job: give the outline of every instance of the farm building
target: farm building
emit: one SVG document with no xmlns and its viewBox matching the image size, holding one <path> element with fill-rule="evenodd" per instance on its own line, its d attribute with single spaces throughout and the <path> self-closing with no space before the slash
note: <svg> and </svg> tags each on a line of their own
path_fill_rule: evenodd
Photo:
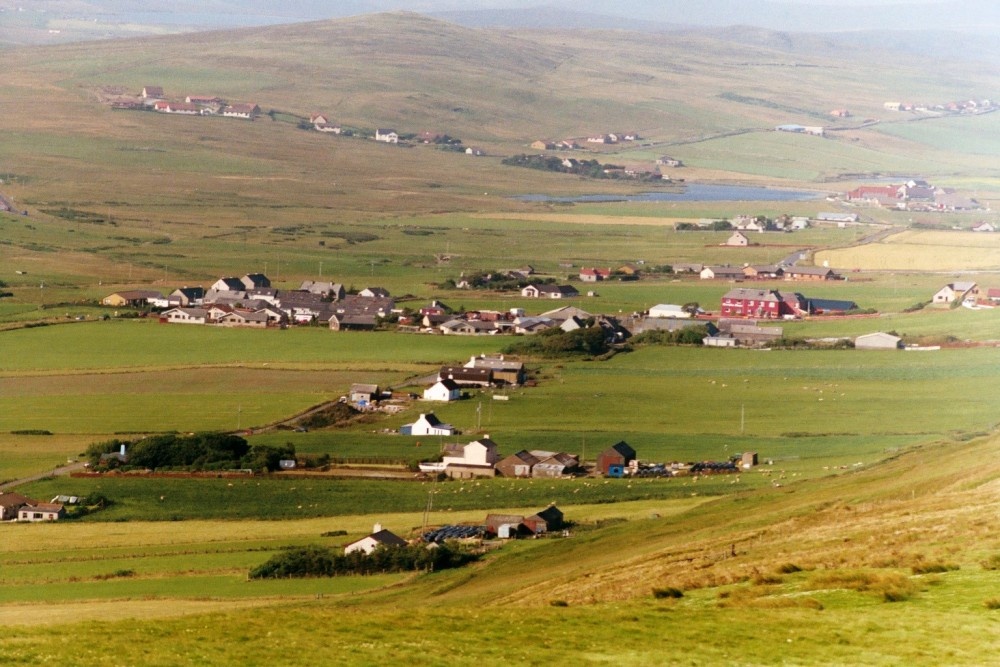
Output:
<svg viewBox="0 0 1000 667">
<path fill-rule="evenodd" d="M 636 451 L 624 441 L 621 441 L 603 451 L 597 457 L 596 469 L 604 475 L 608 475 L 610 467 L 615 465 L 623 467 L 629 465 L 632 461 L 636 460 Z"/>
<path fill-rule="evenodd" d="M 502 384 L 521 385 L 527 379 L 526 370 L 522 361 L 505 359 L 503 355 L 496 357 L 482 355 L 473 357 L 465 364 L 465 368 L 476 369 L 488 369 L 492 371 L 492 381 L 496 384 Z"/>
<path fill-rule="evenodd" d="M 10 492 L 0 492 L 0 521 L 18 519 L 18 512 L 22 506 L 37 502 L 18 493 Z"/>
<path fill-rule="evenodd" d="M 731 236 L 727 240 L 724 245 L 732 247 L 747 247 L 750 243 L 748 237 L 742 232 L 737 230 L 733 232 Z"/>
<path fill-rule="evenodd" d="M 460 387 L 490 387 L 494 382 L 494 377 L 492 368 L 468 368 L 464 366 L 445 366 L 440 369 L 438 375 L 439 380 L 449 379 Z"/>
<path fill-rule="evenodd" d="M 379 546 L 392 547 L 406 546 L 407 542 L 403 539 L 390 531 L 382 528 L 380 524 L 375 524 L 372 534 L 347 545 L 344 550 L 345 555 L 362 550 L 368 556 Z"/>
<path fill-rule="evenodd" d="M 888 333 L 879 332 L 858 336 L 855 340 L 855 349 L 899 349 L 903 347 L 903 343 L 900 337 Z"/>
<path fill-rule="evenodd" d="M 671 304 L 658 304 L 649 308 L 648 315 L 651 318 L 689 318 L 692 316 L 690 312 L 684 310 L 682 306 Z"/>
<path fill-rule="evenodd" d="M 538 458 L 526 450 L 522 450 L 499 461 L 495 466 L 498 473 L 504 477 L 513 478 L 526 478 L 531 476 L 533 466 L 538 462 Z"/>
<path fill-rule="evenodd" d="M 700 279 L 709 279 L 743 281 L 746 277 L 742 267 L 716 266 L 704 266 L 699 273 Z"/>
<path fill-rule="evenodd" d="M 360 405 L 367 405 L 377 401 L 381 394 L 379 386 L 375 384 L 363 384 L 358 383 L 351 385 L 348 398 L 353 403 Z"/>
</svg>

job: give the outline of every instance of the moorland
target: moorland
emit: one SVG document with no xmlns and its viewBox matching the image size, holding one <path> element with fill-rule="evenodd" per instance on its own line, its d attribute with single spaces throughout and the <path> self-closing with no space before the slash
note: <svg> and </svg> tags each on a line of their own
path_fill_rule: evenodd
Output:
<svg viewBox="0 0 1000 667">
<path fill-rule="evenodd" d="M 747 45 L 706 33 L 472 30 L 410 14 L 389 14 L 291 26 L 3 50 L 7 81 L 0 94 L 7 134 L 0 147 L 0 192 L 14 208 L 0 218 L 0 379 L 0 479 L 26 495 L 103 497 L 106 508 L 52 524 L 0 524 L 0 619 L 13 630 L 0 640 L 0 659 L 9 664 L 364 664 L 391 656 L 421 664 L 617 662 L 639 664 L 985 664 L 996 649 L 997 571 L 997 310 L 920 307 L 944 284 L 962 280 L 1000 286 L 995 236 L 971 231 L 1000 198 L 996 113 L 959 115 L 888 111 L 887 100 L 946 101 L 997 97 L 998 70 L 887 52 L 877 54 L 760 34 Z M 219 277 L 260 271 L 285 290 L 305 280 L 335 280 L 354 290 L 378 284 L 412 308 L 439 299 L 462 309 L 550 308 L 518 293 L 452 288 L 463 274 L 529 265 L 562 282 L 583 266 L 775 263 L 798 249 L 814 264 L 842 267 L 848 280 L 807 286 L 810 296 L 857 301 L 867 315 L 783 322 L 789 338 L 836 339 L 889 330 L 936 352 L 789 349 L 760 350 L 641 345 L 604 357 L 525 358 L 534 385 L 436 407 L 434 413 L 463 430 L 459 442 L 489 434 L 505 456 L 522 449 L 562 450 L 592 462 L 600 450 L 626 439 L 646 462 L 718 460 L 752 449 L 767 463 L 737 475 L 698 478 L 408 481 L 272 475 L 204 479 L 50 475 L 98 441 L 166 432 L 239 431 L 254 445 L 293 445 L 298 454 L 404 467 L 437 454 L 440 440 L 396 434 L 426 408 L 411 400 L 400 411 L 307 431 L 275 428 L 365 382 L 413 393 L 441 366 L 507 350 L 509 337 L 330 331 L 321 327 L 256 330 L 168 325 L 98 305 L 114 290 L 209 285 Z M 465 568 L 433 573 L 248 581 L 247 572 L 292 545 L 344 546 L 379 523 L 408 538 L 428 524 L 480 523 L 487 512 L 531 513 L 552 503 L 573 523 L 568 537 L 512 541 Z M 675 180 L 802 189 L 819 196 L 794 202 L 551 203 L 522 201 L 517 195 L 629 194 L 684 186 L 581 177 L 503 165 L 502 157 L 529 152 L 532 141 L 636 130 L 642 140 L 587 147 L 584 155 L 612 165 L 678 157 Z M 732 284 L 650 271 L 638 281 L 603 283 L 573 304 L 594 312 L 623 315 L 661 303 L 698 303 L 713 311 Z M 848 206 L 836 198 L 857 184 L 922 179 L 975 196 L 980 210 L 936 213 Z M 859 210 L 864 226 L 817 225 L 738 249 L 723 247 L 727 232 L 675 230 L 678 223 L 748 215 L 812 217 L 829 210 Z M 258 103 L 263 113 L 252 121 L 115 109 L 105 102 L 111 88 L 137 94 L 145 87 Z M 380 127 L 404 134 L 445 133 L 484 151 L 476 156 L 410 141 L 396 146 L 363 138 Z M 328 115 L 354 136 L 319 134 L 306 122 L 314 112 Z M 791 122 L 835 126 L 822 137 L 773 131 Z M 832 120 L 829 111 L 848 107 L 852 117 Z"/>
</svg>

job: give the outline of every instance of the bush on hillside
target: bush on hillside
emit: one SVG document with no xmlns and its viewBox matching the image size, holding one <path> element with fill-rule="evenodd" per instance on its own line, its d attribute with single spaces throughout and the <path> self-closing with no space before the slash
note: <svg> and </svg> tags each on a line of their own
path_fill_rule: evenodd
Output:
<svg viewBox="0 0 1000 667">
<path fill-rule="evenodd" d="M 251 579 L 360 575 L 412 571 L 435 571 L 458 567 L 478 559 L 478 555 L 466 549 L 446 543 L 433 548 L 420 544 L 397 547 L 378 547 L 369 555 L 359 550 L 345 555 L 328 548 L 315 545 L 289 548 L 248 572 Z"/>
</svg>

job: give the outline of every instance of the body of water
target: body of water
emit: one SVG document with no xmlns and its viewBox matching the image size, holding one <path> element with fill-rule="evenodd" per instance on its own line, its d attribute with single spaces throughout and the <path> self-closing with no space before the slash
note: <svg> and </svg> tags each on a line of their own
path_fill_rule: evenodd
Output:
<svg viewBox="0 0 1000 667">
<path fill-rule="evenodd" d="M 702 201 L 802 201 L 823 198 L 824 194 L 815 192 L 796 190 L 783 190 L 752 186 L 709 184 L 688 184 L 678 191 L 656 191 L 630 195 L 597 194 L 563 197 L 535 194 L 517 196 L 517 200 L 537 202 L 589 203 L 600 202 L 679 202 Z"/>
</svg>

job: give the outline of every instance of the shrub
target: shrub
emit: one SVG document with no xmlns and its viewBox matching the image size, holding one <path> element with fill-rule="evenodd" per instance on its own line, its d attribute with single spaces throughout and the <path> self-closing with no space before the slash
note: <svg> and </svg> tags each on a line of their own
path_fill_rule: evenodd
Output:
<svg viewBox="0 0 1000 667">
<path fill-rule="evenodd" d="M 567 601 L 559 599 L 561 600 L 551 600 L 550 605 L 554 607 L 568 607 L 569 605 Z"/>
<path fill-rule="evenodd" d="M 1000 598 L 992 598 L 984 601 L 984 605 L 987 609 L 992 610 L 996 610 L 1000 609 Z"/>
<path fill-rule="evenodd" d="M 991 571 L 1000 569 L 1000 554 L 995 554 L 980 562 L 981 566 L 986 570 L 991 570 Z"/>
<path fill-rule="evenodd" d="M 778 572 L 782 574 L 791 574 L 801 572 L 802 568 L 796 564 L 792 563 L 786 563 L 778 567 Z"/>
<path fill-rule="evenodd" d="M 654 588 L 652 592 L 654 599 L 677 599 L 683 597 L 683 593 L 680 589 L 673 587 L 666 587 L 662 588 Z"/>
<path fill-rule="evenodd" d="M 922 574 L 937 573 L 959 570 L 960 566 L 955 564 L 936 562 L 934 563 L 924 563 L 915 565 L 911 567 L 912 573 L 916 575 Z"/>
</svg>

